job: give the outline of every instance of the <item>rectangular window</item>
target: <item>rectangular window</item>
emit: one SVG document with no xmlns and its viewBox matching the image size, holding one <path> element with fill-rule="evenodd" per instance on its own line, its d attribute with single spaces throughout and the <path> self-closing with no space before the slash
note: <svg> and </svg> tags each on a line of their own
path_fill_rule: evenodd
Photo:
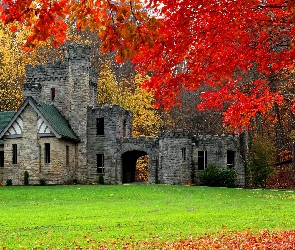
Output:
<svg viewBox="0 0 295 250">
<path fill-rule="evenodd" d="M 104 118 L 98 118 L 97 117 L 96 122 L 97 135 L 104 135 Z"/>
<path fill-rule="evenodd" d="M 127 136 L 126 125 L 126 120 L 123 120 L 123 138 Z"/>
<path fill-rule="evenodd" d="M 69 164 L 69 147 L 70 146 L 66 145 L 66 166 L 70 165 Z"/>
<path fill-rule="evenodd" d="M 17 144 L 12 144 L 12 164 L 17 164 Z"/>
<path fill-rule="evenodd" d="M 0 167 L 4 167 L 4 151 L 0 151 Z"/>
<path fill-rule="evenodd" d="M 55 88 L 51 88 L 51 101 L 54 101 L 55 97 Z"/>
<path fill-rule="evenodd" d="M 227 167 L 231 168 L 235 167 L 234 166 L 235 160 L 234 162 L 235 156 L 235 151 L 227 150 Z"/>
<path fill-rule="evenodd" d="M 50 144 L 48 143 L 43 144 L 45 145 L 45 153 L 44 151 L 45 159 L 45 163 L 50 163 Z"/>
<path fill-rule="evenodd" d="M 207 151 L 198 151 L 198 170 L 204 170 L 206 168 L 207 164 Z"/>
<path fill-rule="evenodd" d="M 182 160 L 186 160 L 186 148 L 183 148 L 181 149 L 182 153 Z"/>
<path fill-rule="evenodd" d="M 97 154 L 97 172 L 100 173 L 104 173 L 104 154 Z"/>
</svg>

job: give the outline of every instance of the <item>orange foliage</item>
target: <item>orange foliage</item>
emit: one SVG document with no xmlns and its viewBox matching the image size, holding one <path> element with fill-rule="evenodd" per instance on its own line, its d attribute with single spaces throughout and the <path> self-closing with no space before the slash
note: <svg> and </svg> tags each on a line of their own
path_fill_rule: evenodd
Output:
<svg viewBox="0 0 295 250">
<path fill-rule="evenodd" d="M 99 242 L 94 239 L 86 239 L 91 244 L 88 248 L 95 249 L 105 250 L 110 249 L 124 249 L 128 250 L 139 249 L 153 249 L 166 250 L 170 249 L 187 250 L 209 250 L 220 249 L 243 250 L 248 250 L 252 249 L 261 250 L 291 250 L 295 249 L 295 230 L 273 232 L 266 230 L 264 230 L 259 233 L 249 231 L 239 232 L 223 232 L 210 235 L 206 235 L 196 238 L 180 239 L 170 242 L 161 241 L 157 235 L 153 237 L 150 241 L 142 241 L 132 242 L 133 235 L 130 236 L 130 242 L 126 239 L 119 239 L 108 244 Z M 78 245 L 77 244 L 77 249 L 84 248 Z"/>
<path fill-rule="evenodd" d="M 128 1 L 122 0 L 108 1 L 86 0 L 34 0 L 2 0 L 0 16 L 5 24 L 15 23 L 11 30 L 27 29 L 30 33 L 25 44 L 26 49 L 34 48 L 38 42 L 50 39 L 53 45 L 60 45 L 66 38 L 66 30 L 69 25 L 74 23 L 77 29 L 89 29 L 96 32 L 102 40 L 102 51 L 117 51 L 117 58 L 118 62 L 127 57 L 132 58 L 142 73 L 153 72 L 152 77 L 143 85 L 148 89 L 154 90 L 154 94 L 158 101 L 157 107 L 169 108 L 180 103 L 179 96 L 182 90 L 198 90 L 205 82 L 207 90 L 201 95 L 203 102 L 198 106 L 200 110 L 209 109 L 225 109 L 224 116 L 224 124 L 239 132 L 244 128 L 248 128 L 251 120 L 258 114 L 265 115 L 277 104 L 282 104 L 284 100 L 279 90 L 273 89 L 272 75 L 281 73 L 285 70 L 291 71 L 294 69 L 295 45 L 293 39 L 295 31 L 294 18 L 295 20 L 295 1 L 272 0 L 231 1 L 225 0 L 188 0 L 184 1 L 174 0 L 134 0 Z M 254 69 L 256 73 L 249 77 L 249 72 Z"/>
</svg>

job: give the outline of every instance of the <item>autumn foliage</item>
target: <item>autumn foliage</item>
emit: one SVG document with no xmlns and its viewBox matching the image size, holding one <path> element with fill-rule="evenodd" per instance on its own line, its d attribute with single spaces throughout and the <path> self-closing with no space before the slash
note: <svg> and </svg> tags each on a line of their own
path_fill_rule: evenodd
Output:
<svg viewBox="0 0 295 250">
<path fill-rule="evenodd" d="M 189 0 L 185 1 L 171 0 L 147 0 L 143 1 L 137 0 L 126 1 L 66 0 L 2 0 L 1 18 L 5 24 L 12 23 L 11 31 L 25 29 L 30 32 L 24 47 L 28 49 L 34 48 L 39 41 L 51 40 L 52 44 L 59 45 L 66 39 L 66 31 L 69 26 L 74 26 L 79 29 L 89 29 L 97 34 L 102 40 L 102 51 L 116 50 L 118 63 L 121 59 L 131 57 L 143 74 L 149 72 L 153 75 L 144 85 L 148 89 L 152 89 L 158 102 L 157 106 L 169 108 L 180 103 L 179 94 L 184 90 L 197 90 L 205 86 L 205 91 L 201 94 L 202 102 L 198 106 L 200 110 L 211 109 L 223 110 L 223 121 L 225 126 L 229 126 L 232 130 L 239 131 L 250 126 L 251 120 L 258 114 L 263 116 L 268 115 L 275 105 L 280 105 L 284 103 L 286 95 L 276 88 L 275 79 L 278 74 L 283 79 L 288 79 L 289 85 L 293 88 L 293 81 L 288 78 L 289 74 L 293 71 L 295 51 L 293 39 L 295 30 L 294 21 L 295 5 L 293 1 L 277 0 L 251 0 L 247 1 L 209 0 Z M 294 110 L 294 101 L 291 97 L 290 110 Z M 276 120 L 276 115 L 272 115 L 271 119 Z"/>
<path fill-rule="evenodd" d="M 136 242 L 132 241 L 132 236 L 128 239 L 119 239 L 110 243 L 105 242 L 103 243 L 91 238 L 91 236 L 84 236 L 89 245 L 87 248 L 92 249 L 124 249 L 128 250 L 139 249 L 155 249 L 166 250 L 170 249 L 189 250 L 209 250 L 220 249 L 243 250 L 248 250 L 252 249 L 261 250 L 293 250 L 295 247 L 295 231 L 291 230 L 272 232 L 268 230 L 264 230 L 258 233 L 248 231 L 240 232 L 223 232 L 196 237 L 191 237 L 187 239 L 179 239 L 171 242 L 167 241 L 162 241 L 157 237 L 149 241 L 138 241 Z M 78 243 L 76 250 L 81 247 Z"/>
</svg>

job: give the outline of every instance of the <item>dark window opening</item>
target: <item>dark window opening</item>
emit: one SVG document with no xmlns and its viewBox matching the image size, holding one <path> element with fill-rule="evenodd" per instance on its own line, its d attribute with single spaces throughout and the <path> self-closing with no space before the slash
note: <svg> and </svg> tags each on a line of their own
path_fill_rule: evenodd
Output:
<svg viewBox="0 0 295 250">
<path fill-rule="evenodd" d="M 4 167 L 4 151 L 0 151 L 0 167 Z"/>
<path fill-rule="evenodd" d="M 69 164 L 69 147 L 70 146 L 66 145 L 66 166 L 70 165 Z"/>
<path fill-rule="evenodd" d="M 51 100 L 54 101 L 55 97 L 55 92 L 56 94 L 55 88 L 51 88 Z"/>
<path fill-rule="evenodd" d="M 97 117 L 96 122 L 97 135 L 104 135 L 104 118 L 98 118 Z"/>
<path fill-rule="evenodd" d="M 45 143 L 45 163 L 50 163 L 50 144 L 49 143 Z"/>
<path fill-rule="evenodd" d="M 126 120 L 123 120 L 123 138 L 127 136 L 126 125 Z"/>
<path fill-rule="evenodd" d="M 234 166 L 235 160 L 234 162 L 235 156 L 235 151 L 228 150 L 227 153 L 227 167 L 231 168 L 235 167 Z"/>
<path fill-rule="evenodd" d="M 97 172 L 100 173 L 104 173 L 104 154 L 97 154 Z"/>
<path fill-rule="evenodd" d="M 204 170 L 206 168 L 207 164 L 207 151 L 198 151 L 198 170 Z"/>
<path fill-rule="evenodd" d="M 183 148 L 181 149 L 182 153 L 182 160 L 186 160 L 186 148 Z"/>
<path fill-rule="evenodd" d="M 12 162 L 13 164 L 17 164 L 17 144 L 12 144 Z"/>
</svg>

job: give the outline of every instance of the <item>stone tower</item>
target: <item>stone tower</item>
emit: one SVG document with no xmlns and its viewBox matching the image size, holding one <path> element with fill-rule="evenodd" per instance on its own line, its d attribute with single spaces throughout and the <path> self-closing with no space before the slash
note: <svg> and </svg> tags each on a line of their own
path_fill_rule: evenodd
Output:
<svg viewBox="0 0 295 250">
<path fill-rule="evenodd" d="M 67 46 L 66 55 L 66 61 L 68 65 L 68 77 L 69 95 L 64 95 L 64 97 L 68 97 L 68 101 L 70 105 L 69 115 L 66 115 L 71 126 L 80 139 L 77 151 L 77 160 L 79 168 L 77 170 L 77 177 L 81 182 L 85 181 L 88 177 L 87 144 L 87 124 L 88 126 L 87 111 L 89 106 L 95 106 L 97 97 L 97 73 L 90 68 L 90 56 L 91 50 L 89 45 L 71 45 L 73 44 Z"/>
<path fill-rule="evenodd" d="M 83 181 L 87 176 L 88 171 L 87 154 L 87 108 L 96 105 L 97 95 L 97 80 L 98 76 L 97 72 L 90 67 L 90 62 L 91 50 L 89 45 L 75 44 L 70 44 L 65 48 L 64 53 L 65 54 L 64 61 L 58 60 L 54 63 L 47 63 L 44 65 L 38 64 L 35 66 L 28 65 L 26 69 L 26 82 L 23 86 L 24 100 L 29 96 L 33 97 L 37 102 L 50 104 L 54 105 L 67 120 L 75 133 L 79 138 L 81 142 L 77 146 L 77 155 L 76 166 L 80 166 L 77 170 L 78 175 L 77 178 Z"/>
</svg>

